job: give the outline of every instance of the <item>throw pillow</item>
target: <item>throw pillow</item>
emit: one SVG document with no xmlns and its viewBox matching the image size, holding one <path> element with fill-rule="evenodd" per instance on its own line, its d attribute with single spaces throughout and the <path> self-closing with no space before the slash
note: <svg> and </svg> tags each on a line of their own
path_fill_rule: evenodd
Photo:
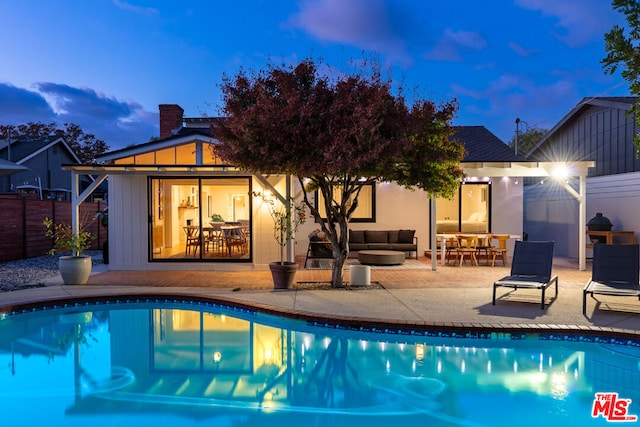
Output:
<svg viewBox="0 0 640 427">
<path fill-rule="evenodd" d="M 409 244 L 413 243 L 414 233 L 415 235 L 415 230 L 399 230 L 398 235 L 398 243 L 409 243 Z"/>
</svg>

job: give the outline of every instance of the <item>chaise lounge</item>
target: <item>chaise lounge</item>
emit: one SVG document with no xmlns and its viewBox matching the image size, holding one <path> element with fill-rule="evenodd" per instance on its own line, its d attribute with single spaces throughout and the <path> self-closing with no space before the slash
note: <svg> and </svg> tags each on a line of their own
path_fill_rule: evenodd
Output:
<svg viewBox="0 0 640 427">
<path fill-rule="evenodd" d="M 586 314 L 587 295 L 590 294 L 592 298 L 596 294 L 615 296 L 627 296 L 640 298 L 639 264 L 640 250 L 638 244 L 627 244 L 621 245 L 598 243 L 593 246 L 592 276 L 583 290 L 583 302 L 582 313 Z"/>
</svg>

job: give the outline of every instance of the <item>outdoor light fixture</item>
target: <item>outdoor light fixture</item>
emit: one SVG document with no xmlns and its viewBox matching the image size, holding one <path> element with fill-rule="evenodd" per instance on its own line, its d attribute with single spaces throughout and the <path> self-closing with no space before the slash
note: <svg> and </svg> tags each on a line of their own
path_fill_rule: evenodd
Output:
<svg viewBox="0 0 640 427">
<path fill-rule="evenodd" d="M 559 164 L 555 166 L 552 172 L 552 176 L 558 180 L 565 180 L 568 176 L 568 169 L 565 163 L 559 163 Z"/>
</svg>

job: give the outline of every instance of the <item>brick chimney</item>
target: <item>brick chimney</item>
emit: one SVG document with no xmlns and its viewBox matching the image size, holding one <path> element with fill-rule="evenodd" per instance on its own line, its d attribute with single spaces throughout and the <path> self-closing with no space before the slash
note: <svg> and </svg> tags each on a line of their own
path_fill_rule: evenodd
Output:
<svg viewBox="0 0 640 427">
<path fill-rule="evenodd" d="M 164 139 L 173 136 L 172 132 L 182 126 L 184 110 L 178 104 L 159 104 L 160 126 L 160 139 Z"/>
</svg>

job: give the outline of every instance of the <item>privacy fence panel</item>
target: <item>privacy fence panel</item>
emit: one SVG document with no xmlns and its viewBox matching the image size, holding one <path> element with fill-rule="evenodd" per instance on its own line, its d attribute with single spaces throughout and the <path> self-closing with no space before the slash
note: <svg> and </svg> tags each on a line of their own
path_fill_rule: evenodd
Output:
<svg viewBox="0 0 640 427">
<path fill-rule="evenodd" d="M 52 200 L 42 200 L 11 194 L 6 195 L 0 195 L 0 262 L 35 257 L 45 255 L 52 247 L 52 240 L 45 236 L 46 229 L 43 223 L 45 217 L 51 218 L 57 223 L 71 224 L 71 203 Z M 100 249 L 107 237 L 107 231 L 100 223 L 100 219 L 94 219 L 96 212 L 105 208 L 105 203 L 86 202 L 80 205 L 80 220 L 83 228 L 96 236 L 91 249 Z"/>
</svg>

